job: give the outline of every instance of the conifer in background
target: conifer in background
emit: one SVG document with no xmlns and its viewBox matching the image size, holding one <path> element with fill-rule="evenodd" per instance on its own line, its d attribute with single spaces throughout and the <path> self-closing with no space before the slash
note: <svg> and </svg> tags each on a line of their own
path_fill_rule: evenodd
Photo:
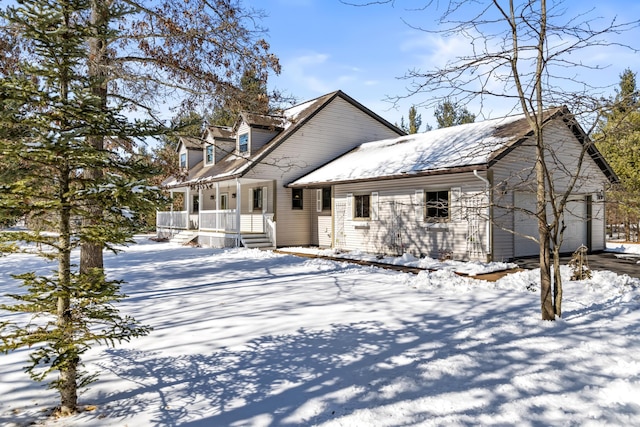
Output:
<svg viewBox="0 0 640 427">
<path fill-rule="evenodd" d="M 615 97 L 608 102 L 614 107 L 604 115 L 599 131 L 595 138 L 599 149 L 620 179 L 620 184 L 611 188 L 607 195 L 607 218 L 611 227 L 622 226 L 625 241 L 640 241 L 640 233 L 631 231 L 638 230 L 640 218 L 640 97 L 636 82 L 636 75 L 631 69 L 626 69 L 620 76 L 619 88 Z"/>
<path fill-rule="evenodd" d="M 17 4 L 0 10 L 0 30 L 9 37 L 15 35 L 26 41 L 24 54 L 9 72 L 0 72 L 0 158 L 12 167 L 0 175 L 0 213 L 29 217 L 41 225 L 37 230 L 0 233 L 0 252 L 11 250 L 32 250 L 56 263 L 54 274 L 44 276 L 22 271 L 3 272 L 23 282 L 24 292 L 12 296 L 16 303 L 1 305 L 1 309 L 24 314 L 12 317 L 13 321 L 0 321 L 0 350 L 6 352 L 26 347 L 31 349 L 28 373 L 38 382 L 57 375 L 48 385 L 60 393 L 59 415 L 68 415 L 78 411 L 78 389 L 96 380 L 96 373 L 83 371 L 82 355 L 95 344 L 113 345 L 148 333 L 149 329 L 128 316 L 121 315 L 114 304 L 123 298 L 119 282 L 107 279 L 102 269 L 90 269 L 81 273 L 72 262 L 71 253 L 83 242 L 95 243 L 116 251 L 117 246 L 131 241 L 134 232 L 144 214 L 154 210 L 160 196 L 157 189 L 148 185 L 149 169 L 137 157 L 115 150 L 98 149 L 89 141 L 97 135 L 116 140 L 125 141 L 159 132 L 146 122 L 130 122 L 117 110 L 105 107 L 100 97 L 96 96 L 86 75 L 87 57 L 86 43 L 93 29 L 86 19 L 90 10 L 89 0 L 44 1 L 40 0 L 22 0 Z M 89 181 L 83 172 L 91 167 L 105 172 Z M 80 226 L 89 215 L 93 219 L 89 225 Z M 96 218 L 96 205 L 100 208 Z"/>
</svg>

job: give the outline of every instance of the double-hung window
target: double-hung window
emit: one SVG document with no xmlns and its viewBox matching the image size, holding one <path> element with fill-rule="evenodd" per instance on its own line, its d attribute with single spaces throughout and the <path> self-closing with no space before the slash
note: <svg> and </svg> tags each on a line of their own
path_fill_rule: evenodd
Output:
<svg viewBox="0 0 640 427">
<path fill-rule="evenodd" d="M 206 146 L 206 164 L 212 164 L 214 161 L 214 146 L 210 144 Z"/>
<path fill-rule="evenodd" d="M 187 168 L 187 154 L 185 153 L 181 153 L 180 156 L 180 168 L 184 169 Z"/>
<path fill-rule="evenodd" d="M 322 200 L 322 210 L 331 210 L 331 188 L 329 187 L 325 187 L 327 188 L 322 188 L 322 196 L 321 194 Z"/>
<path fill-rule="evenodd" d="M 263 194 L 261 186 L 253 189 L 253 210 L 261 210 L 263 206 Z"/>
<path fill-rule="evenodd" d="M 239 136 L 239 151 L 240 153 L 244 153 L 248 152 L 249 139 L 249 135 L 248 133 L 244 133 L 240 135 Z"/>
<path fill-rule="evenodd" d="M 292 209 L 301 210 L 303 209 L 303 189 L 297 188 L 293 188 L 292 191 Z"/>
<path fill-rule="evenodd" d="M 425 191 L 425 218 L 428 219 L 440 221 L 444 221 L 449 219 L 450 196 L 448 190 L 444 190 L 440 191 Z"/>
<path fill-rule="evenodd" d="M 371 215 L 371 198 L 370 194 L 365 194 L 363 195 L 354 195 L 353 199 L 354 201 L 354 219 L 370 219 Z"/>
</svg>

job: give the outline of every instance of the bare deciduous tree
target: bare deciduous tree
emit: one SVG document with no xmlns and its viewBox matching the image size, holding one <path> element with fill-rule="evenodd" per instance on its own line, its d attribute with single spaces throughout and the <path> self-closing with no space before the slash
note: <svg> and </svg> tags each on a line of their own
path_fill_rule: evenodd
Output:
<svg viewBox="0 0 640 427">
<path fill-rule="evenodd" d="M 600 49 L 619 47 L 633 49 L 615 40 L 617 35 L 638 26 L 638 21 L 620 23 L 616 20 L 606 21 L 593 17 L 593 11 L 582 14 L 572 13 L 562 1 L 532 0 L 482 0 L 471 2 L 460 0 L 446 1 L 436 30 L 412 26 L 417 29 L 445 37 L 460 37 L 469 44 L 469 52 L 453 58 L 441 67 L 426 71 L 412 69 L 404 77 L 412 82 L 409 93 L 396 99 L 428 95 L 428 100 L 417 105 L 433 106 L 443 99 L 454 98 L 462 104 L 478 100 L 482 105 L 490 98 L 498 98 L 515 112 L 523 112 L 532 131 L 531 141 L 535 143 L 535 183 L 536 205 L 532 212 L 538 224 L 541 292 L 541 313 L 544 320 L 552 320 L 561 315 L 562 287 L 560 276 L 559 256 L 564 232 L 564 216 L 568 201 L 580 178 L 579 172 L 586 155 L 595 149 L 588 136 L 594 127 L 587 128 L 580 155 L 572 164 L 573 170 L 562 170 L 567 178 L 560 185 L 556 182 L 551 164 L 562 169 L 567 169 L 558 161 L 559 153 L 553 151 L 545 141 L 545 114 L 551 107 L 569 105 L 577 117 L 589 117 L 594 126 L 602 109 L 601 96 L 608 88 L 590 82 L 583 72 L 597 71 L 609 64 L 593 64 L 586 56 Z M 388 4 L 399 6 L 402 2 L 395 0 L 383 0 L 374 2 L 363 2 L 358 5 Z M 411 7 L 416 11 L 442 6 L 440 2 L 426 1 L 422 8 Z M 554 267 L 553 278 L 551 268 L 552 257 Z"/>
</svg>

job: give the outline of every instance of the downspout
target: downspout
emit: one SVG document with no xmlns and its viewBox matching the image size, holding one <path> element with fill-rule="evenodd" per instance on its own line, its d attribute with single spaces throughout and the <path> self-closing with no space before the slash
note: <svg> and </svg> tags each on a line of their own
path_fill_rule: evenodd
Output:
<svg viewBox="0 0 640 427">
<path fill-rule="evenodd" d="M 491 211 L 490 209 L 491 201 L 491 197 L 490 192 L 491 184 L 489 180 L 479 175 L 477 170 L 474 169 L 473 172 L 475 177 L 479 179 L 485 183 L 485 189 L 487 196 L 488 201 L 486 211 L 487 218 L 486 225 L 486 252 L 487 258 L 491 252 L 491 219 L 490 215 Z"/>
</svg>

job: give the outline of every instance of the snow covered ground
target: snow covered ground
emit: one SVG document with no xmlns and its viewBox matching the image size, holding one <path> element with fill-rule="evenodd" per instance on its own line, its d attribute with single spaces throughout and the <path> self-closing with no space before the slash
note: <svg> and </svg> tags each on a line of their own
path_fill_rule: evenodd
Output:
<svg viewBox="0 0 640 427">
<path fill-rule="evenodd" d="M 46 410 L 58 404 L 55 393 L 31 381 L 21 368 L 27 362 L 28 350 L 0 356 L 0 425 L 95 426 L 395 426 L 469 425 L 567 426 L 640 425 L 640 280 L 601 271 L 588 281 L 568 282 L 569 270 L 565 270 L 564 319 L 552 323 L 539 320 L 539 292 L 536 270 L 512 274 L 494 283 L 457 276 L 449 269 L 416 275 L 321 259 L 310 259 L 246 249 L 220 250 L 176 246 L 142 239 L 123 254 L 105 256 L 110 277 L 127 280 L 123 288 L 130 297 L 120 304 L 121 310 L 154 327 L 152 334 L 116 348 L 94 347 L 86 357 L 87 368 L 103 370 L 100 380 L 79 397 L 90 410 L 63 420 L 46 419 Z M 54 266 L 27 254 L 0 258 L 0 295 L 17 290 L 7 273 L 35 270 L 47 272 Z"/>
</svg>

